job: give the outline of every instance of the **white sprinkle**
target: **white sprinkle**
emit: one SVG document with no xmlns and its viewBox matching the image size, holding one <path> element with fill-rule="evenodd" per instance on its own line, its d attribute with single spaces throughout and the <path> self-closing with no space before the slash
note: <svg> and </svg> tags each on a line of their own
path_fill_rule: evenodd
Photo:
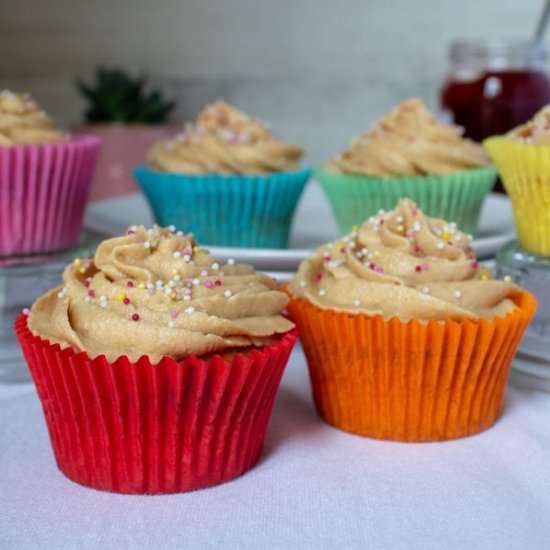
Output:
<svg viewBox="0 0 550 550">
<path fill-rule="evenodd" d="M 467 238 L 470 243 L 473 239 L 473 236 L 470 234 L 469 235 L 468 233 Z"/>
<path fill-rule="evenodd" d="M 422 290 L 422 291 L 424 294 L 428 294 L 430 293 L 430 289 L 428 287 L 424 287 Z"/>
<path fill-rule="evenodd" d="M 152 283 L 150 282 L 146 284 L 146 288 L 148 289 L 152 289 L 156 286 Z"/>
<path fill-rule="evenodd" d="M 454 293 L 454 295 L 456 298 L 460 298 L 462 296 L 462 292 L 460 290 L 456 290 Z"/>
<path fill-rule="evenodd" d="M 413 229 L 418 232 L 419 231 L 421 230 L 421 223 L 419 221 L 415 221 L 413 225 Z"/>
<path fill-rule="evenodd" d="M 229 258 L 227 261 L 227 265 L 233 265 L 235 264 L 235 260 L 233 258 Z"/>
<path fill-rule="evenodd" d="M 100 295 L 99 300 L 102 301 L 107 301 L 107 299 L 106 295 Z"/>
<path fill-rule="evenodd" d="M 303 288 L 306 286 L 306 282 L 303 280 L 302 279 L 299 283 L 299 285 L 302 289 Z"/>
<path fill-rule="evenodd" d="M 190 255 L 189 254 L 185 254 L 184 256 L 183 254 L 183 259 L 185 262 L 189 262 L 191 259 Z"/>
<path fill-rule="evenodd" d="M 175 230 L 177 228 L 173 225 L 170 225 L 168 229 L 169 229 L 172 234 Z"/>
<path fill-rule="evenodd" d="M 85 302 L 89 302 L 87 303 L 91 302 L 92 298 L 89 296 L 87 296 L 84 298 Z"/>
<path fill-rule="evenodd" d="M 176 324 L 174 320 L 169 320 L 167 324 L 169 328 L 175 328 Z"/>
<path fill-rule="evenodd" d="M 170 281 L 169 281 L 168 285 L 170 288 L 174 288 L 176 286 L 176 282 L 172 280 Z"/>
<path fill-rule="evenodd" d="M 318 294 L 322 297 L 326 296 L 327 292 L 325 291 L 327 290 L 321 289 Z"/>
<path fill-rule="evenodd" d="M 133 225 L 129 227 L 130 230 L 135 232 L 137 230 L 137 226 L 135 225 Z"/>
<path fill-rule="evenodd" d="M 200 280 L 198 278 L 194 278 L 192 281 L 192 283 L 194 286 L 198 286 L 200 284 Z"/>
<path fill-rule="evenodd" d="M 29 315 L 30 311 L 29 308 L 23 308 L 22 313 L 25 315 Z"/>
<path fill-rule="evenodd" d="M 384 209 L 380 209 L 378 212 L 379 215 L 381 215 L 385 214 L 385 210 Z"/>
<path fill-rule="evenodd" d="M 64 298 L 65 295 L 63 291 L 60 291 L 57 295 L 58 298 L 60 299 Z"/>
<path fill-rule="evenodd" d="M 352 242 L 349 242 L 348 247 L 352 249 L 355 248 L 356 244 L 354 241 L 350 241 Z"/>
<path fill-rule="evenodd" d="M 224 295 L 226 298 L 230 298 L 232 295 L 232 291 L 228 289 L 224 291 Z"/>
<path fill-rule="evenodd" d="M 176 236 L 181 236 L 179 237 L 183 236 L 184 232 L 183 234 L 183 231 L 179 230 L 176 232 Z"/>
<path fill-rule="evenodd" d="M 175 276 L 174 274 L 173 280 L 179 282 L 181 280 L 181 276 L 177 274 Z"/>
<path fill-rule="evenodd" d="M 360 300 L 356 299 L 356 301 L 355 299 L 353 303 L 356 307 L 360 306 Z"/>
<path fill-rule="evenodd" d="M 191 299 L 191 295 L 184 295 L 183 299 L 186 301 L 190 301 Z"/>
<path fill-rule="evenodd" d="M 437 248 L 437 249 L 441 250 L 445 248 L 445 244 L 442 242 L 438 242 L 436 246 Z"/>
<path fill-rule="evenodd" d="M 219 269 L 219 264 L 216 262 L 211 265 L 211 267 L 212 269 L 217 270 Z"/>
<path fill-rule="evenodd" d="M 148 228 L 150 229 L 147 229 L 147 233 L 150 235 L 151 235 L 155 232 L 154 231 L 152 228 Z"/>
<path fill-rule="evenodd" d="M 398 223 L 402 223 L 404 220 L 403 216 L 400 215 L 396 217 L 396 222 Z"/>
<path fill-rule="evenodd" d="M 106 301 L 102 301 L 101 300 L 100 305 L 102 308 L 106 308 L 108 307 L 108 303 Z"/>
<path fill-rule="evenodd" d="M 162 287 L 164 283 L 162 280 L 157 280 L 156 282 L 156 286 L 158 287 Z"/>
<path fill-rule="evenodd" d="M 185 313 L 189 314 L 193 314 L 195 312 L 195 308 L 191 306 L 185 309 Z"/>
<path fill-rule="evenodd" d="M 166 287 L 168 288 L 165 288 L 164 292 L 166 295 L 170 295 L 173 291 L 171 287 Z"/>
<path fill-rule="evenodd" d="M 173 253 L 173 257 L 176 258 L 180 258 L 182 254 L 181 253 L 180 251 L 176 251 Z"/>
<path fill-rule="evenodd" d="M 325 258 L 330 257 L 330 252 L 328 251 L 324 251 L 323 253 L 323 257 Z"/>
<path fill-rule="evenodd" d="M 455 240 L 457 241 L 461 241 L 462 239 L 462 235 L 458 234 L 457 236 L 456 234 Z"/>
<path fill-rule="evenodd" d="M 145 241 L 143 244 L 145 248 L 149 249 L 151 247 L 151 243 L 149 241 Z"/>
</svg>

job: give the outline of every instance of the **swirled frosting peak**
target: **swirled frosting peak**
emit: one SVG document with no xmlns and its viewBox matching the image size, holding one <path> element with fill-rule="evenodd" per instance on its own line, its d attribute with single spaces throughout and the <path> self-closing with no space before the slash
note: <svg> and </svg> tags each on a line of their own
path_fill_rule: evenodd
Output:
<svg viewBox="0 0 550 550">
<path fill-rule="evenodd" d="M 198 247 L 192 235 L 156 227 L 149 229 L 133 226 L 124 236 L 107 240 L 100 244 L 93 259 L 87 260 L 76 259 L 63 273 L 64 284 L 41 297 L 32 305 L 27 324 L 33 333 L 52 342 L 87 352 L 92 357 L 104 354 L 110 362 L 123 355 L 134 361 L 144 354 L 154 362 L 165 356 L 179 358 L 271 344 L 276 335 L 290 330 L 294 325 L 280 314 L 289 302 L 285 294 L 275 290 L 274 282 L 270 277 L 256 272 L 252 266 L 228 261 L 227 265 L 221 265 L 204 249 Z"/>
<path fill-rule="evenodd" d="M 306 299 L 321 308 L 372 316 L 380 315 L 387 319 L 396 317 L 404 321 L 415 319 L 419 320 L 474 319 L 504 316 L 516 307 L 510 298 L 518 289 L 513 283 L 492 279 L 490 271 L 479 265 L 470 244 L 471 238 L 458 230 L 455 224 L 425 216 L 412 201 L 403 198 L 393 212 L 381 212 L 341 240 L 322 246 L 301 264 L 289 287 L 292 294 Z"/>
<path fill-rule="evenodd" d="M 148 153 L 148 162 L 153 169 L 170 172 L 189 174 L 219 173 L 226 174 L 258 174 L 297 170 L 304 151 L 300 148 L 275 139 L 264 123 L 254 119 L 222 101 L 218 101 L 206 107 L 198 117 L 196 123 L 186 125 L 184 131 L 171 139 L 158 141 Z"/>
<path fill-rule="evenodd" d="M 438 123 L 434 116 L 428 111 L 420 99 L 414 98 L 403 102 L 388 115 L 376 123 L 372 129 L 365 134 L 352 140 L 350 148 L 328 162 L 326 168 L 332 172 L 378 176 L 403 176 L 408 175 L 445 174 L 489 165 L 490 161 L 482 146 L 468 139 L 462 137 L 462 127 Z"/>
<path fill-rule="evenodd" d="M 67 134 L 54 128 L 53 120 L 45 112 L 41 110 L 29 94 L 16 94 L 5 90 L 0 92 L 0 146 L 25 145 L 33 145 L 57 142 L 67 139 Z"/>
<path fill-rule="evenodd" d="M 547 105 L 538 112 L 537 112 L 533 118 L 524 124 L 517 127 L 510 131 L 507 136 L 525 143 L 546 146 L 550 145 L 550 105 Z"/>
</svg>

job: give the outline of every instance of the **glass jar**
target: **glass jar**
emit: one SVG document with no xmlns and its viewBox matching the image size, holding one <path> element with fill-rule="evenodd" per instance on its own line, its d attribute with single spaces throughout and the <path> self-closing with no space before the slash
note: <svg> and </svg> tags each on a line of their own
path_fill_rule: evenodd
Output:
<svg viewBox="0 0 550 550">
<path fill-rule="evenodd" d="M 481 41 L 458 41 L 452 44 L 450 50 L 450 72 L 441 89 L 441 105 L 448 118 L 455 123 L 464 127 L 466 136 L 479 142 L 488 136 L 502 134 L 530 119 L 539 109 L 550 102 L 550 81 L 547 74 L 547 50 L 544 44 L 522 41 Z"/>
</svg>

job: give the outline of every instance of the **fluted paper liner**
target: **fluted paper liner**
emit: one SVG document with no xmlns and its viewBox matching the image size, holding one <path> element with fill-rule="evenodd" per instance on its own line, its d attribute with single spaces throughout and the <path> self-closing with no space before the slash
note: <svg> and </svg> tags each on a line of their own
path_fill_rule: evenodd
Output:
<svg viewBox="0 0 550 550">
<path fill-rule="evenodd" d="M 69 141 L 49 144 L 0 147 L 0 256 L 36 253 L 65 249 L 78 243 L 84 211 L 100 147 L 100 141 L 98 137 L 74 135 Z"/>
<path fill-rule="evenodd" d="M 318 170 L 315 174 L 328 198 L 337 221 L 340 234 L 343 235 L 351 231 L 354 225 L 361 225 L 365 219 L 377 214 L 380 209 L 392 210 L 401 198 L 407 197 L 413 200 L 426 215 L 453 221 L 467 233 L 475 234 L 484 199 L 491 190 L 497 173 L 493 167 L 485 167 L 443 175 L 409 176 L 389 177 L 333 173 L 325 170 Z"/>
<path fill-rule="evenodd" d="M 501 410 L 509 369 L 520 339 L 536 307 L 536 299 L 527 292 L 521 292 L 513 298 L 519 309 L 502 318 L 475 322 L 466 319 L 459 321 L 402 322 L 396 318 L 385 320 L 380 316 L 355 315 L 320 309 L 303 298 L 292 297 L 288 308 L 291 319 L 296 323 L 307 359 L 315 404 L 320 416 L 329 423 L 342 430 L 374 438 L 405 441 L 438 441 L 472 435 L 488 428 L 495 422 Z"/>
<path fill-rule="evenodd" d="M 542 255 L 550 255 L 550 147 L 530 144 L 504 137 L 493 137 L 484 141 L 484 145 L 496 164 L 505 188 L 511 200 L 518 240 L 523 248 L 527 251 Z"/>
<path fill-rule="evenodd" d="M 206 358 L 190 357 L 179 362 L 167 357 L 153 365 L 146 356 L 133 363 L 123 356 L 110 364 L 103 355 L 92 360 L 84 353 L 61 348 L 33 335 L 28 329 L 26 316 L 19 316 L 14 326 L 41 401 L 58 468 L 73 481 L 92 488 L 122 493 L 151 494 L 182 492 L 218 484 L 239 476 L 254 466 L 260 455 L 268 422 L 278 387 L 296 337 L 294 330 L 282 335 L 273 345 L 243 353 L 236 352 L 230 362 L 217 355 Z"/>
<path fill-rule="evenodd" d="M 199 242 L 209 245 L 241 247 L 287 248 L 292 219 L 299 199 L 312 171 L 307 169 L 296 172 L 285 172 L 262 175 L 230 175 L 218 174 L 192 175 L 165 173 L 152 170 L 145 166 L 140 166 L 134 169 L 135 178 L 145 194 L 157 223 L 163 226 L 172 225 L 186 232 L 192 232 Z"/>
</svg>

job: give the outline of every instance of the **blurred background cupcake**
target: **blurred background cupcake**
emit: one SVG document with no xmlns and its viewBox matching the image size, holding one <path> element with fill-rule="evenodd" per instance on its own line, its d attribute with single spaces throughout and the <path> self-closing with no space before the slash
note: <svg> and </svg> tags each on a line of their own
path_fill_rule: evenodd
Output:
<svg viewBox="0 0 550 550">
<path fill-rule="evenodd" d="M 101 141 L 92 136 L 71 135 L 55 128 L 53 122 L 28 94 L 18 94 L 5 90 L 0 95 L 0 256 L 35 253 L 62 249 L 75 245 L 79 238 L 84 210 Z"/>
<path fill-rule="evenodd" d="M 288 288 L 291 299 L 288 308 L 290 318 L 296 323 L 307 360 L 316 408 L 326 421 L 343 430 L 376 438 L 409 441 L 437 441 L 472 435 L 492 426 L 500 413 L 511 362 L 521 337 L 535 310 L 535 297 L 510 282 L 493 280 L 488 269 L 478 265 L 467 236 L 452 224 L 425 216 L 411 200 L 399 201 L 396 210 L 370 218 L 358 230 L 333 243 L 321 247 L 303 262 Z"/>
<path fill-rule="evenodd" d="M 484 143 L 497 167 L 504 186 L 511 200 L 518 240 L 526 251 L 545 256 L 550 255 L 550 105 L 537 112 L 533 119 L 514 129 L 505 135 L 488 138 Z"/>
<path fill-rule="evenodd" d="M 16 320 L 16 331 L 42 404 L 58 468 L 69 478 L 85 486 L 122 493 L 171 493 L 191 490 L 218 484 L 243 474 L 258 461 L 279 382 L 296 338 L 293 323 L 281 314 L 288 302 L 287 295 L 276 290 L 273 279 L 243 264 L 222 265 L 204 249 L 199 248 L 192 236 L 157 227 L 150 229 L 133 226 L 126 235 L 104 241 L 98 247 L 93 259 L 77 259 L 64 269 L 63 284 L 38 299 L 27 314 Z"/>
<path fill-rule="evenodd" d="M 208 244 L 242 247 L 283 248 L 288 245 L 289 232 L 296 205 L 310 174 L 310 169 L 300 169 L 299 162 L 305 151 L 300 148 L 275 139 L 264 123 L 253 119 L 221 100 L 206 107 L 193 124 L 188 125 L 183 132 L 172 139 L 158 141 L 148 153 L 148 166 L 138 166 L 133 173 L 147 198 L 157 223 L 164 225 L 173 225 L 187 232 L 193 232 L 200 241 Z"/>
<path fill-rule="evenodd" d="M 353 140 L 348 150 L 332 159 L 316 174 L 330 202 L 338 223 L 340 234 L 348 233 L 353 227 L 382 209 L 390 210 L 400 198 L 408 197 L 414 200 L 428 215 L 454 221 L 467 233 L 475 234 L 483 200 L 492 188 L 495 178 L 495 171 L 481 145 L 462 137 L 462 129 L 457 126 L 439 124 L 420 99 L 412 98 L 398 105 L 389 115 L 377 122 L 369 132 Z"/>
</svg>

